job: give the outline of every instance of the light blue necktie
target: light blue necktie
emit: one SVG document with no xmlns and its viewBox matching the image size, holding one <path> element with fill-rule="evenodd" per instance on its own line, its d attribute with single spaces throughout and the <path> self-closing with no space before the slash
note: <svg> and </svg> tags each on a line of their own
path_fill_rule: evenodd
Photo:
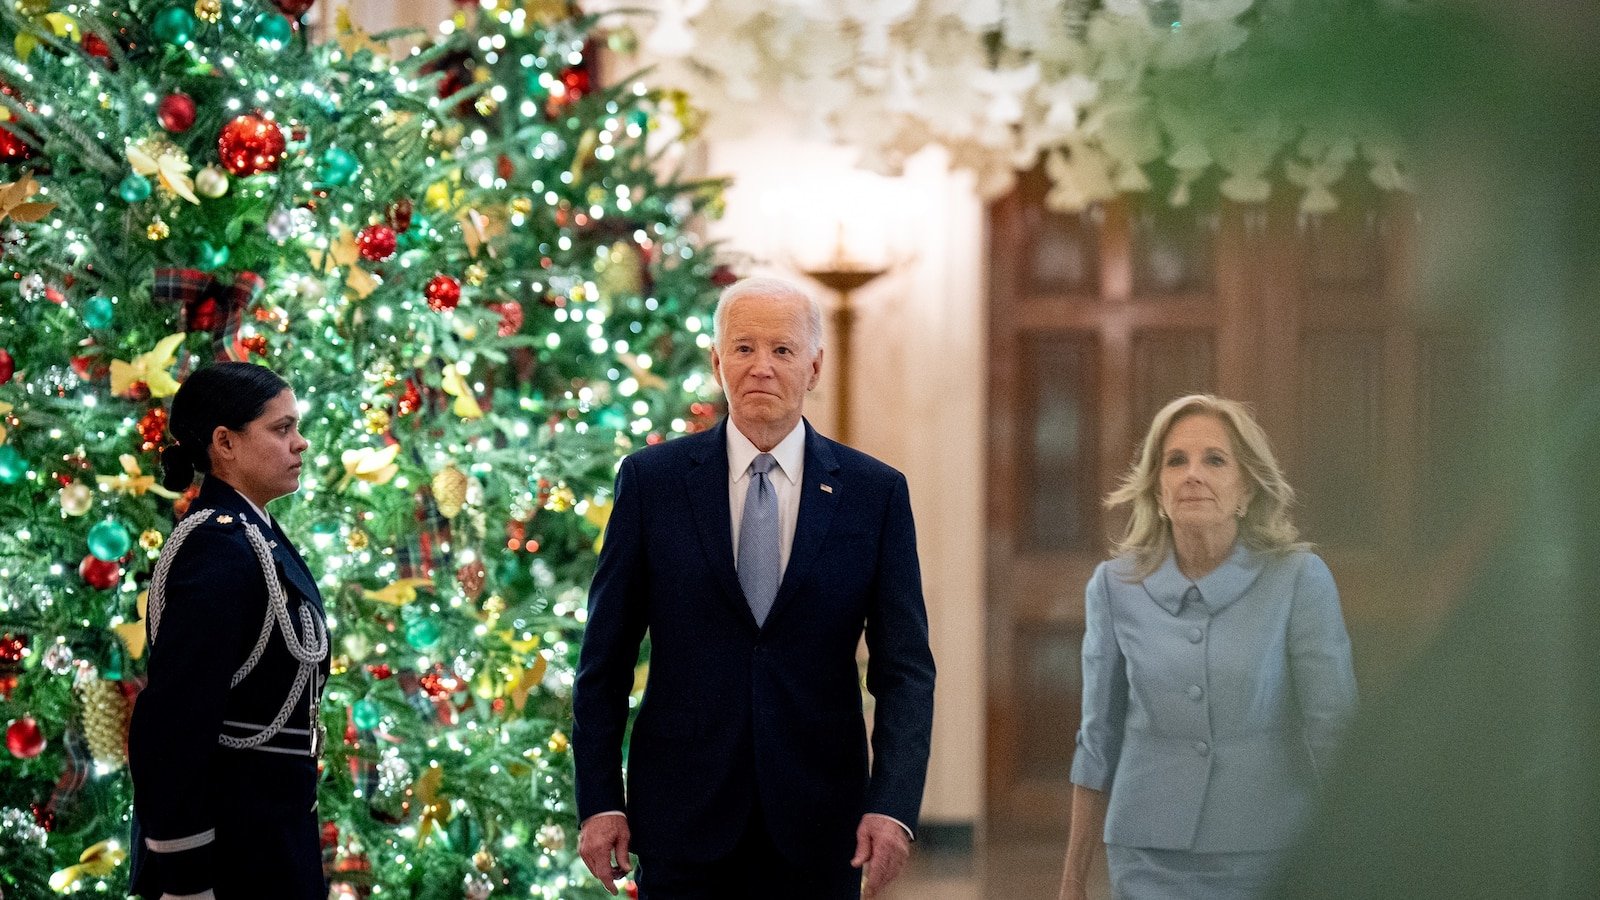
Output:
<svg viewBox="0 0 1600 900">
<path fill-rule="evenodd" d="M 737 565 L 739 581 L 758 626 L 764 623 L 777 594 L 780 577 L 780 527 L 777 495 L 768 475 L 777 462 L 771 453 L 760 453 L 750 464 L 750 483 L 747 490 L 740 528 Z"/>
</svg>

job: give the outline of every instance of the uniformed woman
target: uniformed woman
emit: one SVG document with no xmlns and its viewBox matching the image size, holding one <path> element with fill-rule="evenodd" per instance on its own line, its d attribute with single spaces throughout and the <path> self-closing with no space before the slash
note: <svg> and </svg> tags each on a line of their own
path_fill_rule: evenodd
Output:
<svg viewBox="0 0 1600 900">
<path fill-rule="evenodd" d="M 156 565 L 148 593 L 148 683 L 137 699 L 129 732 L 130 767 L 134 784 L 133 891 L 150 900 L 266 898 L 277 900 L 323 900 L 326 896 L 315 807 L 320 736 L 318 706 L 328 670 L 328 636 L 315 577 L 266 508 L 272 500 L 296 492 L 307 442 L 301 435 L 295 394 L 278 375 L 258 365 L 225 362 L 192 373 L 174 397 L 169 422 L 177 443 L 163 453 L 166 486 L 181 491 L 201 472 L 200 493 L 173 531 Z"/>
<path fill-rule="evenodd" d="M 1083 669 L 1083 711 L 1072 770 L 1073 792 L 1070 834 L 1061 893 L 1063 900 L 1082 900 L 1091 859 L 1104 838 L 1113 890 L 1121 900 L 1244 900 L 1269 890 L 1280 850 L 1295 838 L 1357 698 L 1349 644 L 1333 579 L 1325 563 L 1300 542 L 1287 512 L 1293 496 L 1262 431 L 1241 404 L 1206 394 L 1173 400 L 1155 416 L 1136 463 L 1107 503 L 1131 506 L 1130 523 L 1116 558 L 1100 565 L 1087 585 Z"/>
</svg>

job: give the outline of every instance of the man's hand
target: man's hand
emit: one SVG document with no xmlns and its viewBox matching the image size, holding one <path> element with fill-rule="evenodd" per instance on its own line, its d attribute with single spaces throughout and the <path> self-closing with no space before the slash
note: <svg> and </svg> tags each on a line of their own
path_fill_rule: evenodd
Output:
<svg viewBox="0 0 1600 900">
<path fill-rule="evenodd" d="M 632 871 L 629 859 L 630 830 L 625 814 L 600 814 L 592 816 L 582 824 L 580 831 L 579 852 L 591 873 L 599 880 L 604 888 L 614 896 L 618 893 L 614 880 Z"/>
<path fill-rule="evenodd" d="M 851 860 L 851 867 L 866 868 L 865 897 L 873 897 L 900 874 L 909 856 L 910 842 L 904 828 L 894 820 L 882 815 L 868 814 L 863 816 L 856 833 L 857 845 L 855 856 Z"/>
</svg>

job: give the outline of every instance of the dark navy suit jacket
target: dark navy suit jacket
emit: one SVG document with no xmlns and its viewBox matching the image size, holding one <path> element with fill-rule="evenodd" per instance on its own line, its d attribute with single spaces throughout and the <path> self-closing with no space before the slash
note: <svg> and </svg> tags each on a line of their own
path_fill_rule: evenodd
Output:
<svg viewBox="0 0 1600 900">
<path fill-rule="evenodd" d="M 614 505 L 590 596 L 588 622 L 575 689 L 573 734 L 580 819 L 609 809 L 627 812 L 637 853 L 691 861 L 715 859 L 732 851 L 756 803 L 775 843 L 797 864 L 845 864 L 853 852 L 855 828 L 864 812 L 884 813 L 916 828 L 930 745 L 934 676 L 907 483 L 899 471 L 820 435 L 806 422 L 805 461 L 798 517 L 789 559 L 773 609 L 759 628 L 741 590 L 734 564 L 725 422 L 711 430 L 639 451 L 623 461 L 616 480 Z M 648 683 L 630 741 L 627 790 L 623 789 L 622 746 L 635 668 L 645 633 L 651 638 Z M 869 654 L 866 682 L 875 702 L 870 771 L 856 651 L 864 630 Z"/>
</svg>

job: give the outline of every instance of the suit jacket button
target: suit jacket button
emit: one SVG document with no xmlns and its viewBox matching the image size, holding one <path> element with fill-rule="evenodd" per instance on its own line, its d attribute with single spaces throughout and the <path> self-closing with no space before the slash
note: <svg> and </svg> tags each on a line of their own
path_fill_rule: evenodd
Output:
<svg viewBox="0 0 1600 900">
<path fill-rule="evenodd" d="M 1198 685 L 1190 685 L 1187 690 L 1187 695 L 1191 700 L 1198 701 L 1202 699 L 1204 695 L 1203 689 Z"/>
<path fill-rule="evenodd" d="M 1194 748 L 1199 756 L 1206 756 L 1208 753 L 1210 748 L 1207 742 L 1202 740 L 1194 741 Z"/>
<path fill-rule="evenodd" d="M 1200 643 L 1203 638 L 1203 633 L 1201 629 L 1197 627 L 1193 627 L 1188 633 L 1188 640 L 1192 643 Z"/>
</svg>

